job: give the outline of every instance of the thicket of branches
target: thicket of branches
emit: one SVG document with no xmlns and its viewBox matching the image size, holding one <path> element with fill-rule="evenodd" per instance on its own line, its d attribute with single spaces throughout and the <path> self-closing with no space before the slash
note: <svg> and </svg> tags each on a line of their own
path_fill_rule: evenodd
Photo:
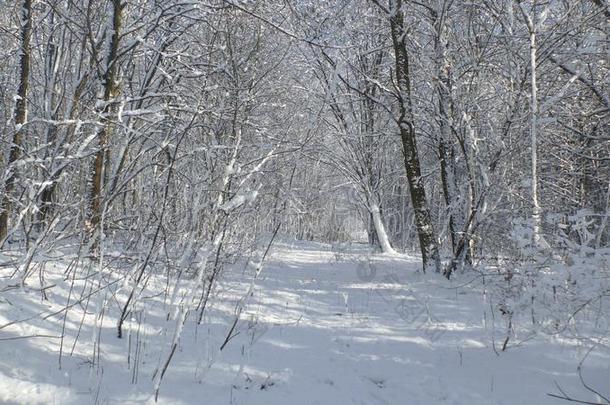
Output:
<svg viewBox="0 0 610 405">
<path fill-rule="evenodd" d="M 271 236 L 337 242 L 361 237 L 384 252 L 421 250 L 424 267 L 446 275 L 488 259 L 533 261 L 541 269 L 551 263 L 569 266 L 576 259 L 591 264 L 610 244 L 608 213 L 610 194 L 610 4 L 602 0 L 488 0 L 468 3 L 450 0 L 210 1 L 24 0 L 0 3 L 0 84 L 1 182 L 0 241 L 14 268 L 12 280 L 24 285 L 58 253 L 74 255 L 78 263 L 92 263 L 131 281 L 119 300 L 121 312 L 117 333 L 152 273 L 194 277 L 204 292 L 191 297 L 202 314 L 216 278 L 225 264 L 260 252 Z"/>
</svg>

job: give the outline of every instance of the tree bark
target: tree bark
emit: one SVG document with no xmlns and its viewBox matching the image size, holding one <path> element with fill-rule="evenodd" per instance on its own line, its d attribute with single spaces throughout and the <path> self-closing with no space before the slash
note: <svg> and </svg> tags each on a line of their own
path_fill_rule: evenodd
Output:
<svg viewBox="0 0 610 405">
<path fill-rule="evenodd" d="M 531 81 L 530 94 L 531 105 L 530 122 L 531 162 L 531 195 L 533 210 L 532 209 L 533 232 L 533 246 L 538 248 L 542 247 L 546 244 L 542 236 L 541 230 L 542 224 L 542 210 L 539 202 L 538 185 L 538 163 L 537 146 L 539 109 L 538 105 L 537 82 L 537 25 L 536 10 L 537 2 L 535 0 L 532 6 L 532 16 L 528 15 L 523 8 L 523 4 L 519 3 L 519 6 L 527 25 L 529 37 L 530 65 L 530 77 Z"/>
<path fill-rule="evenodd" d="M 125 5 L 119 0 L 112 0 L 112 35 L 107 57 L 106 67 L 103 78 L 104 93 L 103 91 L 102 127 L 97 136 L 98 144 L 98 150 L 95 157 L 92 179 L 92 184 L 89 202 L 89 208 L 88 217 L 85 226 L 90 237 L 94 237 L 96 231 L 99 232 L 98 241 L 103 230 L 100 229 L 103 207 L 103 199 L 102 192 L 105 182 L 106 166 L 109 159 L 109 150 L 108 143 L 113 131 L 113 114 L 116 107 L 114 99 L 118 94 L 119 90 L 118 77 L 118 56 L 120 41 L 120 31 L 122 26 L 123 10 Z M 96 243 L 92 245 L 95 247 Z"/>
<path fill-rule="evenodd" d="M 439 131 L 438 150 L 443 194 L 447 210 L 448 222 L 451 244 L 451 250 L 455 255 L 460 238 L 460 231 L 463 226 L 463 215 L 460 214 L 458 184 L 457 186 L 454 161 L 455 157 L 454 145 L 451 139 L 452 111 L 450 69 L 446 54 L 447 44 L 445 25 L 446 15 L 448 11 L 444 3 L 440 10 L 430 9 L 435 30 L 434 46 L 436 78 L 435 85 L 436 85 Z"/>
<path fill-rule="evenodd" d="M 9 157 L 7 164 L 7 174 L 4 186 L 4 195 L 2 199 L 2 205 L 0 209 L 0 245 L 3 244 L 8 235 L 9 219 L 11 212 L 11 195 L 14 189 L 16 174 L 15 162 L 20 158 L 22 152 L 23 142 L 23 126 L 27 120 L 27 102 L 29 83 L 29 77 L 31 61 L 31 53 L 30 46 L 32 31 L 32 4 L 33 0 L 24 0 L 22 4 L 20 19 L 21 31 L 21 48 L 19 88 L 16 99 L 15 112 L 15 130 L 10 148 Z"/>
<path fill-rule="evenodd" d="M 399 116 L 397 120 L 400 132 L 404 154 L 404 160 L 412 203 L 415 213 L 415 219 L 422 255 L 424 272 L 433 267 L 436 272 L 440 272 L 440 260 L 435 232 L 432 221 L 420 168 L 412 108 L 410 81 L 409 58 L 406 46 L 406 30 L 404 24 L 404 13 L 402 9 L 402 0 L 389 0 L 391 34 L 395 56 L 397 93 L 399 104 Z"/>
</svg>

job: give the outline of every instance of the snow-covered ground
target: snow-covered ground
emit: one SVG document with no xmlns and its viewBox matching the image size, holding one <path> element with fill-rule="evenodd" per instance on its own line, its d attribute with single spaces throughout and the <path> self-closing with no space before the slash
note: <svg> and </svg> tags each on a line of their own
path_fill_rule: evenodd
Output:
<svg viewBox="0 0 610 405">
<path fill-rule="evenodd" d="M 585 340 L 564 335 L 520 334 L 518 324 L 505 352 L 500 350 L 506 336 L 507 322 L 484 292 L 481 279 L 462 276 L 451 282 L 434 275 L 421 275 L 417 258 L 400 255 L 370 255 L 362 248 L 307 244 L 292 245 L 284 243 L 275 246 L 250 295 L 252 269 L 236 265 L 224 274 L 202 324 L 197 325 L 197 312 L 190 313 L 179 339 L 179 345 L 162 380 L 157 402 L 164 404 L 500 404 L 548 404 L 567 403 L 546 394 L 559 392 L 556 384 L 573 398 L 602 402 L 583 387 L 576 369 L 583 358 L 582 374 L 588 384 L 608 392 L 610 387 L 610 354 L 602 349 L 587 353 L 591 347 Z M 35 273 L 24 290 L 5 281 L 0 296 L 0 403 L 81 404 L 97 403 L 121 404 L 154 402 L 154 384 L 170 352 L 180 309 L 163 293 L 167 280 L 161 276 L 151 278 L 146 291 L 126 325 L 123 339 L 116 338 L 116 322 L 125 293 L 112 294 L 121 284 L 117 282 L 98 295 L 95 290 L 113 280 L 91 269 L 88 280 L 62 281 L 68 262 L 46 267 L 45 291 L 48 299 L 44 299 Z M 226 347 L 220 351 L 240 301 L 245 307 Z M 88 270 L 80 269 L 77 278 L 84 278 Z M 2 269 L 5 277 L 13 269 Z"/>
</svg>

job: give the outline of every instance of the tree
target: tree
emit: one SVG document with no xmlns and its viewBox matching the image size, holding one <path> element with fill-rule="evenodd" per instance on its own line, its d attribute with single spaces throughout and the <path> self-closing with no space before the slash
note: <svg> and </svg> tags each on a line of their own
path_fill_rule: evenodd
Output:
<svg viewBox="0 0 610 405">
<path fill-rule="evenodd" d="M 433 223 L 427 199 L 421 171 L 413 113 L 410 77 L 409 53 L 407 49 L 408 31 L 405 24 L 404 11 L 402 0 L 389 0 L 388 6 L 385 10 L 389 19 L 395 62 L 396 94 L 399 113 L 395 120 L 398 126 L 403 147 L 405 167 L 406 171 L 419 239 L 424 271 L 431 268 L 440 273 L 440 257 Z"/>
<path fill-rule="evenodd" d="M 4 194 L 2 198 L 0 209 L 0 245 L 4 244 L 9 232 L 9 219 L 11 215 L 11 200 L 15 182 L 17 175 L 17 169 L 16 165 L 22 154 L 23 142 L 23 138 L 25 130 L 24 126 L 27 122 L 28 114 L 27 106 L 28 102 L 29 79 L 31 60 L 31 52 L 30 45 L 32 34 L 32 21 L 33 17 L 32 0 L 23 0 L 20 12 L 20 52 L 19 75 L 19 84 L 17 94 L 15 98 L 14 129 L 6 170 L 4 181 Z"/>
<path fill-rule="evenodd" d="M 355 29 L 346 36 L 353 39 L 354 47 L 349 54 L 338 53 L 335 57 L 326 50 L 311 47 L 311 52 L 317 59 L 314 65 L 314 73 L 322 87 L 321 99 L 328 105 L 332 118 L 332 122 L 325 121 L 332 136 L 321 140 L 324 154 L 328 156 L 324 161 L 339 171 L 355 191 L 356 199 L 366 212 L 364 221 L 367 225 L 369 243 L 376 245 L 385 253 L 395 253 L 383 217 L 383 187 L 393 180 L 388 172 L 388 155 L 390 140 L 387 134 L 387 113 L 378 83 L 385 81 L 382 76 L 385 63 L 383 48 L 385 40 L 383 34 L 376 30 L 361 34 Z M 352 21 L 358 20 L 349 15 L 344 17 Z M 375 17 L 370 19 L 370 24 L 376 23 Z M 354 23 L 344 25 L 352 27 Z"/>
<path fill-rule="evenodd" d="M 110 149 L 109 142 L 112 137 L 114 125 L 113 120 L 116 113 L 117 105 L 115 98 L 119 95 L 120 87 L 118 74 L 120 65 L 119 56 L 119 51 L 123 21 L 123 12 L 126 5 L 119 0 L 111 0 L 110 14 L 112 18 L 110 36 L 107 53 L 103 67 L 102 76 L 103 95 L 100 104 L 101 128 L 97 134 L 98 149 L 95 155 L 91 184 L 91 190 L 88 215 L 86 221 L 86 230 L 91 237 L 101 238 L 103 233 L 101 222 L 104 208 L 102 190 L 107 180 L 107 173 Z"/>
<path fill-rule="evenodd" d="M 539 200 L 538 185 L 538 118 L 540 113 L 538 105 L 538 93 L 537 74 L 538 54 L 537 33 L 540 24 L 544 23 L 545 16 L 549 9 L 543 11 L 540 21 L 537 12 L 537 0 L 532 3 L 532 15 L 528 15 L 519 1 L 519 8 L 526 22 L 529 36 L 530 64 L 530 97 L 531 101 L 530 105 L 531 111 L 530 136 L 531 146 L 531 194 L 533 209 L 532 215 L 533 225 L 533 242 L 535 246 L 542 247 L 543 240 L 542 235 L 542 214 Z"/>
</svg>

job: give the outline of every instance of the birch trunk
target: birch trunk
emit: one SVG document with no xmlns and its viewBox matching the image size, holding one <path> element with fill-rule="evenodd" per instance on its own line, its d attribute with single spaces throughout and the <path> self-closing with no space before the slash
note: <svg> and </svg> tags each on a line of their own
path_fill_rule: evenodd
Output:
<svg viewBox="0 0 610 405">
<path fill-rule="evenodd" d="M 520 2 L 519 6 L 527 25 L 529 37 L 530 63 L 530 98 L 531 102 L 530 125 L 531 161 L 531 196 L 532 200 L 533 244 L 536 248 L 543 246 L 543 240 L 541 236 L 541 208 L 539 203 L 538 188 L 538 167 L 537 146 L 539 109 L 538 105 L 537 82 L 537 24 L 536 11 L 537 1 L 533 2 L 531 15 L 527 14 Z"/>
</svg>

